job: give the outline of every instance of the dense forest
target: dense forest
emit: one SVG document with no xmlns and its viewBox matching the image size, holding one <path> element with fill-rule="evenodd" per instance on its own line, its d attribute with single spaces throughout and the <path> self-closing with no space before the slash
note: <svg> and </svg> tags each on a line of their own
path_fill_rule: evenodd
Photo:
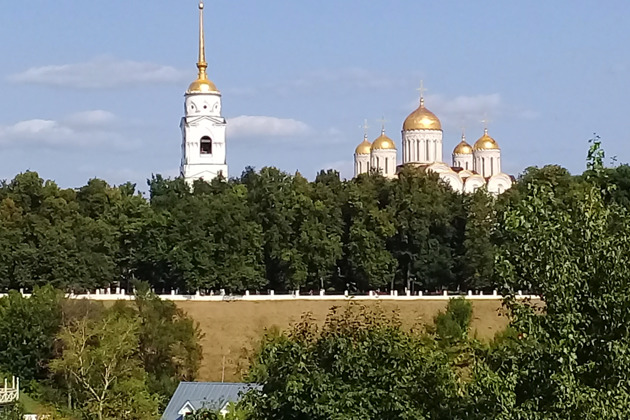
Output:
<svg viewBox="0 0 630 420">
<path fill-rule="evenodd" d="M 19 289 L 31 290 L 36 286 L 51 285 L 60 289 L 77 292 L 116 285 L 129 290 L 135 280 L 147 282 L 158 292 L 176 290 L 181 293 L 224 289 L 228 293 L 255 291 L 325 290 L 360 292 L 408 288 L 413 291 L 492 289 L 503 286 L 494 273 L 496 251 L 520 240 L 505 233 L 505 209 L 523 199 L 534 184 L 546 183 L 554 186 L 554 196 L 559 200 L 581 194 L 592 181 L 606 189 L 605 198 L 630 207 L 630 166 L 624 165 L 594 171 L 592 162 L 584 175 L 574 176 L 559 166 L 526 169 L 512 189 L 496 198 L 482 190 L 470 195 L 455 193 L 435 175 L 405 168 L 397 179 L 389 180 L 377 174 L 367 174 L 351 180 L 341 180 L 336 171 L 321 171 L 313 181 L 268 167 L 256 171 L 248 167 L 239 178 L 198 181 L 190 188 L 181 178 L 167 179 L 157 175 L 148 181 L 148 196 L 138 193 L 134 184 L 111 186 L 101 179 L 93 179 L 78 189 L 65 189 L 28 171 L 0 184 L 0 290 Z"/>
</svg>

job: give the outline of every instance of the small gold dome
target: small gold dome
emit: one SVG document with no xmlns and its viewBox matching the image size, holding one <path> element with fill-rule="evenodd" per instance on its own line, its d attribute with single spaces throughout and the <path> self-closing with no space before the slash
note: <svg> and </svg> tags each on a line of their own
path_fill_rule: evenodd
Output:
<svg viewBox="0 0 630 420">
<path fill-rule="evenodd" d="M 384 130 L 383 130 L 378 138 L 373 141 L 371 148 L 373 150 L 391 149 L 396 150 L 396 148 L 395 144 L 393 140 L 386 136 Z"/>
<path fill-rule="evenodd" d="M 191 83 L 186 93 L 190 94 L 193 93 L 202 93 L 219 92 L 217 88 L 213 82 L 206 78 L 199 78 Z"/>
<path fill-rule="evenodd" d="M 365 136 L 363 141 L 359 144 L 355 150 L 355 154 L 370 154 L 372 146 L 370 142 L 367 140 L 367 136 Z"/>
<path fill-rule="evenodd" d="M 421 98 L 420 106 L 405 119 L 403 126 L 403 131 L 418 130 L 441 130 L 441 124 L 436 115 L 424 107 L 424 100 Z"/>
<path fill-rule="evenodd" d="M 488 131 L 486 128 L 484 131 L 484 135 L 476 141 L 473 147 L 474 150 L 498 150 L 500 149 L 498 144 L 493 138 L 488 135 Z"/>
<path fill-rule="evenodd" d="M 457 155 L 460 154 L 471 154 L 473 153 L 473 149 L 471 145 L 466 142 L 463 138 L 458 145 L 457 145 L 453 151 L 453 154 Z"/>
</svg>

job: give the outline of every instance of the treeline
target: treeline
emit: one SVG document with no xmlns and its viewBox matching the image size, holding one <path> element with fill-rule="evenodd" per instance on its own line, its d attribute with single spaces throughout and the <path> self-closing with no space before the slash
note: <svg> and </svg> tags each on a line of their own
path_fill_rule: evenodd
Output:
<svg viewBox="0 0 630 420">
<path fill-rule="evenodd" d="M 314 181 L 266 167 L 258 172 L 248 167 L 239 178 L 195 183 L 192 189 L 181 179 L 167 179 L 155 175 L 149 182 L 149 197 L 139 194 L 132 183 L 113 187 L 98 178 L 77 189 L 64 189 L 30 171 L 0 184 L 0 290 L 27 288 L 50 284 L 59 289 L 78 291 L 118 285 L 129 290 L 135 280 L 147 282 L 157 291 L 177 290 L 181 293 L 224 289 L 228 292 L 256 291 L 326 290 L 362 292 L 379 289 L 441 290 L 493 289 L 502 285 L 496 278 L 494 262 L 497 249 L 510 244 L 503 232 L 502 214 L 508 204 L 520 201 L 533 182 L 545 181 L 557 187 L 557 198 L 584 187 L 585 175 L 573 176 L 558 166 L 527 169 L 512 189 L 495 199 L 481 190 L 469 196 L 455 193 L 434 175 L 406 169 L 393 181 L 371 173 L 346 182 L 334 171 L 321 172 Z M 608 195 L 625 206 L 630 205 L 630 167 L 624 165 L 603 171 L 601 184 L 616 186 Z"/>
</svg>

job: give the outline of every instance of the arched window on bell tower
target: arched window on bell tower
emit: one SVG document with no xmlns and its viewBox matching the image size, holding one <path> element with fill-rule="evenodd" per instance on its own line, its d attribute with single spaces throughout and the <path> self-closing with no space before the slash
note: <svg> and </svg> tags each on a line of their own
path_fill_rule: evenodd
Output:
<svg viewBox="0 0 630 420">
<path fill-rule="evenodd" d="M 210 137 L 206 136 L 205 136 L 201 138 L 200 145 L 200 154 L 204 155 L 207 154 L 212 154 L 212 141 Z"/>
</svg>

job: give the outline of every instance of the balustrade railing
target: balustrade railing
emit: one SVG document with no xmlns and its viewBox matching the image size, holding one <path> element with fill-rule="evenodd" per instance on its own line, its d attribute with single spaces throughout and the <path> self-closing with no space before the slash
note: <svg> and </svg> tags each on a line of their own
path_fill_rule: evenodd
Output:
<svg viewBox="0 0 630 420">
<path fill-rule="evenodd" d="M 8 381 L 5 377 L 3 387 L 0 387 L 0 405 L 10 404 L 18 401 L 20 392 L 19 387 L 19 378 L 13 377 L 12 378 L 10 385 Z"/>
</svg>

